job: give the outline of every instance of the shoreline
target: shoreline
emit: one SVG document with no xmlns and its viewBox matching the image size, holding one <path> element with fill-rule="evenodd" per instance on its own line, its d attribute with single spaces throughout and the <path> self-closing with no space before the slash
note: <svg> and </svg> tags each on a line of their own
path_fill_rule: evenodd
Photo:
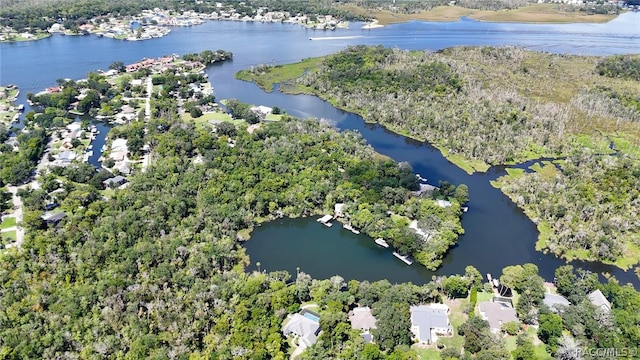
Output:
<svg viewBox="0 0 640 360">
<path fill-rule="evenodd" d="M 578 11 L 567 11 L 555 9 L 553 4 L 533 4 L 522 8 L 495 10 L 480 10 L 464 8 L 457 6 L 439 6 L 432 9 L 415 14 L 399 14 L 384 10 L 370 10 L 355 6 L 344 6 L 342 7 L 356 13 L 373 17 L 371 21 L 364 24 L 361 28 L 367 30 L 382 28 L 388 25 L 404 23 L 413 21 L 426 22 L 458 22 L 465 18 L 481 22 L 535 24 L 567 24 L 590 23 L 596 24 L 609 22 L 627 12 L 624 8 L 617 14 L 589 14 Z M 72 36 L 87 35 L 95 35 L 99 37 L 107 37 L 129 41 L 150 40 L 166 36 L 175 25 L 161 25 L 157 28 L 169 28 L 169 31 L 151 34 L 140 38 L 132 38 L 132 36 L 105 36 L 104 32 L 100 30 L 89 31 L 85 34 L 80 33 L 76 34 L 61 32 L 59 34 Z M 50 37 L 54 33 L 33 34 L 31 38 L 5 39 L 0 33 L 0 43 L 6 43 L 30 41 L 36 41 Z M 245 19 L 209 18 L 205 21 L 249 21 Z M 177 26 L 196 26 L 206 22 L 200 18 L 201 23 Z M 289 24 L 299 24 L 294 21 Z"/>
<path fill-rule="evenodd" d="M 370 16 L 383 26 L 414 21 L 443 22 L 454 22 L 459 21 L 464 17 L 483 22 L 541 24 L 563 24 L 586 23 L 607 23 L 627 11 L 621 8 L 619 14 L 591 14 L 583 13 L 576 7 L 577 12 L 558 9 L 556 4 L 534 4 L 514 9 L 486 10 L 469 9 L 457 6 L 440 6 L 412 14 L 404 14 L 396 13 L 386 10 L 371 10 L 356 6 L 343 5 L 344 9 L 361 15 Z"/>
</svg>

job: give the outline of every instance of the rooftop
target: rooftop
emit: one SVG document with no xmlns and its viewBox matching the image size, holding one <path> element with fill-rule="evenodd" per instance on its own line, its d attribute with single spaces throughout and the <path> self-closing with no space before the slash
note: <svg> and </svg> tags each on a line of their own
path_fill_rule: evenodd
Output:
<svg viewBox="0 0 640 360">
<path fill-rule="evenodd" d="M 487 301 L 479 303 L 479 307 L 482 318 L 489 322 L 491 330 L 495 332 L 500 331 L 502 324 L 513 321 L 518 322 L 518 320 L 515 309 L 510 304 L 497 301 Z"/>
<path fill-rule="evenodd" d="M 372 314 L 370 307 L 358 307 L 349 312 L 349 320 L 353 328 L 363 330 L 376 329 L 376 318 Z"/>
<path fill-rule="evenodd" d="M 432 304 L 428 305 L 410 306 L 412 329 L 420 342 L 432 342 L 432 330 L 437 329 L 450 329 L 451 327 L 448 317 L 448 306 L 443 304 Z"/>
</svg>

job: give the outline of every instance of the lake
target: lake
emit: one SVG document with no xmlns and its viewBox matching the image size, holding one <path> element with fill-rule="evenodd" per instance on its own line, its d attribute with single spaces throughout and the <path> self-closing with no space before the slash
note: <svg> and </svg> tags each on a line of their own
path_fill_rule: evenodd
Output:
<svg viewBox="0 0 640 360">
<path fill-rule="evenodd" d="M 233 61 L 215 65 L 207 69 L 217 99 L 232 98 L 259 105 L 278 106 L 294 116 L 327 118 L 340 129 L 358 131 L 379 152 L 399 161 L 408 161 L 416 171 L 433 183 L 443 180 L 468 185 L 471 199 L 462 223 L 466 233 L 448 255 L 436 274 L 461 273 L 466 265 L 474 265 L 482 273 L 498 273 L 504 266 L 529 262 L 537 264 L 543 277 L 553 279 L 553 272 L 563 261 L 535 251 L 536 227 L 515 205 L 488 182 L 505 173 L 501 167 L 492 168 L 487 173 L 468 175 L 442 157 L 440 152 L 428 145 L 390 132 L 378 125 L 365 124 L 359 116 L 344 112 L 315 97 L 264 92 L 252 84 L 233 79 L 236 71 L 260 64 L 279 64 L 332 53 L 352 44 L 380 44 L 390 47 L 433 50 L 459 45 L 513 45 L 552 52 L 596 55 L 630 53 L 640 53 L 640 13 L 627 13 L 606 24 L 577 24 L 547 25 L 488 23 L 465 19 L 455 22 L 412 22 L 369 30 L 360 29 L 362 24 L 352 23 L 350 28 L 332 31 L 308 30 L 295 25 L 234 22 L 210 22 L 189 28 L 174 28 L 167 37 L 147 41 L 129 42 L 92 36 L 78 37 L 57 35 L 35 42 L 1 43 L 0 84 L 18 84 L 22 91 L 19 100 L 24 103 L 28 92 L 37 92 L 63 78 L 84 78 L 87 72 L 107 68 L 114 61 L 132 63 L 146 57 L 223 49 L 234 53 Z M 337 227 L 327 229 L 311 219 L 278 220 L 256 228 L 250 241 L 244 244 L 253 262 L 260 261 L 262 267 L 271 270 L 286 269 L 293 273 L 297 267 L 315 277 L 327 277 L 337 273 L 346 279 L 359 279 L 421 282 L 430 280 L 432 274 L 416 264 L 409 267 L 393 258 L 388 250 L 379 249 L 364 235 L 356 236 Z M 574 264 L 598 273 L 609 272 L 624 281 L 639 283 L 635 274 L 600 264 L 576 262 Z"/>
</svg>

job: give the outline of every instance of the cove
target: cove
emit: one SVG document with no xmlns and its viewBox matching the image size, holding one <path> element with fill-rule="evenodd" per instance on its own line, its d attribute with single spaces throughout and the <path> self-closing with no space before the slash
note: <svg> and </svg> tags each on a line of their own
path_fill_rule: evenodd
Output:
<svg viewBox="0 0 640 360">
<path fill-rule="evenodd" d="M 535 251 L 536 227 L 515 205 L 489 182 L 505 172 L 501 167 L 491 168 L 487 173 L 468 175 L 442 157 L 439 151 L 424 143 L 403 137 L 374 124 L 366 124 L 359 116 L 339 110 L 317 97 L 264 92 L 255 85 L 233 79 L 235 72 L 260 64 L 280 64 L 332 53 L 352 44 L 380 45 L 415 50 L 435 50 L 456 45 L 514 45 L 550 52 L 599 55 L 608 54 L 640 53 L 640 13 L 626 13 L 606 24 L 566 24 L 548 25 L 489 23 L 465 19 L 454 22 L 410 22 L 373 30 L 363 30 L 359 23 L 352 23 L 350 28 L 324 32 L 305 29 L 295 25 L 213 21 L 194 27 L 176 28 L 166 37 L 147 41 L 129 42 L 106 38 L 55 35 L 41 41 L 0 44 L 0 84 L 17 84 L 22 92 L 17 102 L 26 104 L 26 94 L 52 86 L 61 78 L 83 79 L 88 72 L 107 68 L 114 61 L 132 63 L 143 58 L 220 49 L 234 52 L 234 61 L 215 65 L 207 69 L 217 99 L 234 98 L 257 105 L 278 106 L 294 116 L 325 118 L 340 129 L 358 131 L 375 150 L 396 160 L 409 162 L 416 171 L 433 183 L 443 180 L 468 184 L 471 198 L 469 212 L 463 216 L 462 224 L 466 232 L 444 260 L 437 274 L 461 273 L 466 265 L 474 265 L 483 273 L 497 274 L 504 266 L 529 262 L 537 264 L 543 277 L 551 281 L 555 269 L 565 261 Z M 293 273 L 297 267 L 315 277 L 324 277 L 338 274 L 346 279 L 388 279 L 394 282 L 412 281 L 417 283 L 428 281 L 433 274 L 415 264 L 409 267 L 393 258 L 388 250 L 378 249 L 372 240 L 363 235 L 356 236 L 335 226 L 329 230 L 311 219 L 281 220 L 255 228 L 251 239 L 244 244 L 253 264 L 258 261 L 269 270 L 285 269 Z M 640 283 L 634 273 L 595 263 L 573 262 L 573 264 L 601 274 L 607 272 L 626 282 Z M 333 37 L 338 39 L 311 41 L 308 37 Z"/>
</svg>

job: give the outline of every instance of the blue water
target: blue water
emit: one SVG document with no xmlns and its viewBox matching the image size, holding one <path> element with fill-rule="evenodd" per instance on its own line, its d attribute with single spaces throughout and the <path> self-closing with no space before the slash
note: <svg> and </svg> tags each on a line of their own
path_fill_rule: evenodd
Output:
<svg viewBox="0 0 640 360">
<path fill-rule="evenodd" d="M 595 55 L 633 53 L 640 53 L 640 13 L 627 13 L 606 24 L 580 24 L 546 25 L 488 23 L 465 19 L 454 22 L 412 22 L 389 26 L 381 29 L 363 30 L 360 24 L 352 23 L 349 29 L 330 31 L 307 30 L 296 25 L 234 22 L 209 22 L 195 27 L 173 28 L 169 36 L 148 41 L 132 42 L 89 36 L 84 37 L 55 35 L 41 41 L 0 44 L 0 84 L 15 83 L 22 89 L 19 101 L 26 104 L 26 94 L 54 85 L 59 78 L 81 79 L 87 72 L 107 68 L 114 61 L 131 63 L 147 57 L 222 49 L 234 52 L 233 61 L 215 65 L 207 70 L 217 99 L 236 98 L 249 103 L 279 107 L 296 116 L 326 118 L 341 129 L 358 131 L 379 152 L 399 161 L 408 161 L 416 171 L 431 181 L 446 180 L 456 184 L 468 184 L 471 198 L 469 213 L 465 214 L 462 221 L 466 233 L 448 255 L 436 274 L 462 273 L 466 265 L 472 264 L 482 272 L 498 273 L 504 266 L 529 262 L 537 263 L 544 278 L 552 279 L 554 269 L 565 262 L 534 250 L 537 233 L 535 225 L 507 198 L 488 182 L 505 173 L 502 168 L 496 167 L 483 174 L 468 175 L 442 157 L 439 151 L 426 144 L 402 137 L 374 124 L 365 124 L 359 116 L 344 112 L 315 97 L 286 95 L 277 92 L 266 93 L 252 84 L 234 80 L 235 71 L 261 64 L 278 64 L 333 53 L 351 44 L 366 44 L 413 49 L 436 50 L 455 45 L 515 45 L 552 52 Z M 364 236 L 355 237 L 352 233 L 338 229 L 314 228 L 315 220 L 281 220 L 259 227 L 245 245 L 253 263 L 260 260 L 263 267 L 271 270 L 286 269 L 293 273 L 298 265 L 315 277 L 327 277 L 338 273 L 346 279 L 356 278 L 373 280 L 387 278 L 397 281 L 428 281 L 433 274 L 416 265 L 405 266 Z M 574 264 L 599 273 L 611 273 L 623 281 L 639 282 L 633 273 L 597 263 L 575 262 Z M 329 37 L 334 39 L 309 40 L 310 37 Z M 101 147 L 94 143 L 94 154 Z"/>
<path fill-rule="evenodd" d="M 319 317 L 312 314 L 308 312 L 306 312 L 302 315 L 305 317 L 313 321 L 319 322 L 320 318 Z"/>
</svg>

